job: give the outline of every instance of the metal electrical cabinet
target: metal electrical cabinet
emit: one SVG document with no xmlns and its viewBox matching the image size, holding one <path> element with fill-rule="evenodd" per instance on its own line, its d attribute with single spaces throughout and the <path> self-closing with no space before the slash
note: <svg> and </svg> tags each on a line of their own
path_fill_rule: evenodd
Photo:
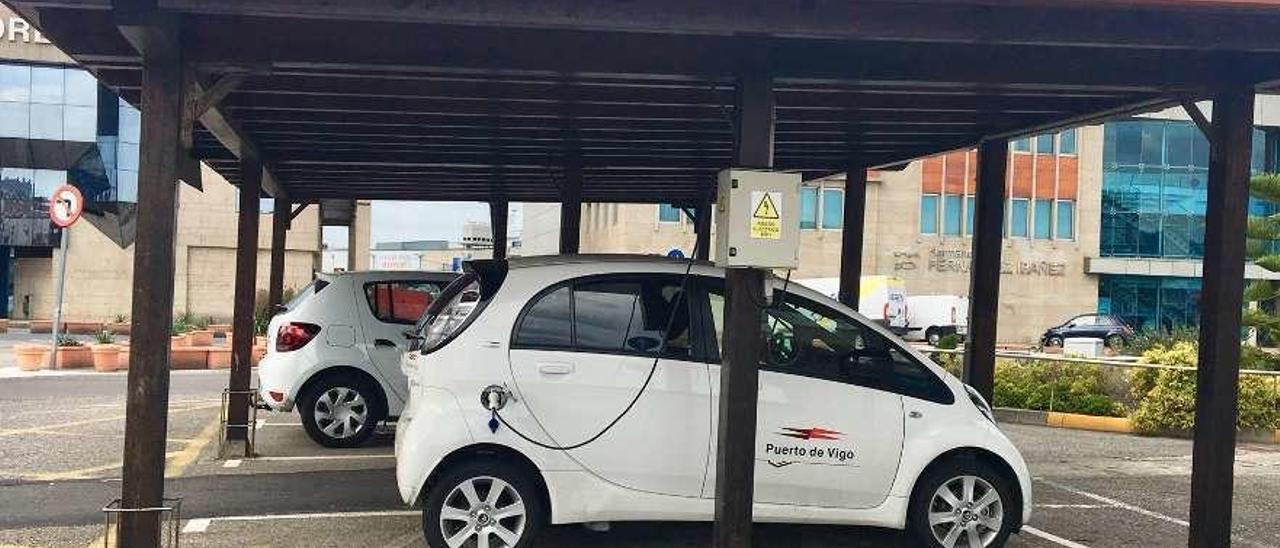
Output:
<svg viewBox="0 0 1280 548">
<path fill-rule="evenodd" d="M 798 267 L 799 253 L 799 218 L 800 214 L 799 191 L 802 177 L 798 174 L 746 169 L 728 169 L 720 172 L 718 178 L 716 245 L 715 261 L 718 266 L 730 268 L 756 267 L 761 268 L 794 269 Z"/>
</svg>

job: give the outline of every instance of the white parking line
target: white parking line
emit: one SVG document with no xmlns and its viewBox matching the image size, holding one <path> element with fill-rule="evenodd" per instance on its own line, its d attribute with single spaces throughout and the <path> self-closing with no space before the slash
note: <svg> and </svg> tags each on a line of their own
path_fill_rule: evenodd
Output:
<svg viewBox="0 0 1280 548">
<path fill-rule="evenodd" d="M 1036 504 L 1035 508 L 1054 509 L 1098 509 L 1111 508 L 1114 506 L 1103 504 Z"/>
<path fill-rule="evenodd" d="M 242 459 L 229 459 L 225 461 L 223 467 L 226 468 L 238 468 L 242 463 Z"/>
<path fill-rule="evenodd" d="M 284 462 L 296 461 L 339 460 L 380 459 L 395 459 L 395 454 L 345 454 L 343 455 L 325 455 L 303 456 L 269 456 L 255 457 L 251 460 L 257 462 L 269 462 L 273 461 Z"/>
<path fill-rule="evenodd" d="M 1022 531 L 1043 539 L 1068 548 L 1090 548 L 1086 545 L 1078 543 L 1029 526 L 1024 525 Z"/>
<path fill-rule="evenodd" d="M 1189 522 L 1176 518 L 1162 514 L 1120 501 L 1085 491 L 1049 480 L 1039 479 L 1044 484 L 1087 498 L 1115 507 L 1167 522 L 1185 527 L 1189 527 Z"/>
<path fill-rule="evenodd" d="M 182 529 L 182 533 L 204 533 L 214 522 L 244 522 L 267 521 L 296 520 L 329 519 L 381 517 L 420 517 L 422 512 L 414 510 L 399 510 L 397 511 L 370 511 L 273 514 L 222 516 L 190 519 Z"/>
<path fill-rule="evenodd" d="M 190 519 L 182 529 L 182 533 L 202 533 L 206 531 L 211 524 L 211 519 L 207 518 Z"/>
</svg>

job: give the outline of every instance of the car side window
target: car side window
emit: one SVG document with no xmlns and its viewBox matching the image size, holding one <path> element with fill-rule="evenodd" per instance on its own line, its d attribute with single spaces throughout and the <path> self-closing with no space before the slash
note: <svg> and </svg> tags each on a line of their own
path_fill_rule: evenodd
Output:
<svg viewBox="0 0 1280 548">
<path fill-rule="evenodd" d="M 664 356 L 687 359 L 692 355 L 691 325 L 689 300 L 682 295 L 679 277 L 659 276 L 602 276 L 577 280 L 545 294 L 527 308 L 513 343 L 518 346 L 629 354 L 654 355 L 663 345 L 664 334 L 670 334 L 666 338 Z"/>
<path fill-rule="evenodd" d="M 571 307 L 572 287 L 566 285 L 541 295 L 535 303 L 528 307 L 523 315 L 513 342 L 519 346 L 543 348 L 567 348 L 572 346 L 572 311 Z"/>
<path fill-rule="evenodd" d="M 765 351 L 759 360 L 762 369 L 872 388 L 942 403 L 954 401 L 950 391 L 934 373 L 886 337 L 869 327 L 828 307 L 788 292 L 782 300 L 767 310 L 764 321 L 764 337 Z M 723 294 L 721 290 L 710 289 L 709 300 L 719 349 L 723 341 Z"/>
<path fill-rule="evenodd" d="M 365 283 L 364 289 L 367 302 L 374 317 L 381 322 L 414 325 L 430 305 L 439 295 L 442 289 L 440 284 L 432 282 L 399 280 Z"/>
</svg>

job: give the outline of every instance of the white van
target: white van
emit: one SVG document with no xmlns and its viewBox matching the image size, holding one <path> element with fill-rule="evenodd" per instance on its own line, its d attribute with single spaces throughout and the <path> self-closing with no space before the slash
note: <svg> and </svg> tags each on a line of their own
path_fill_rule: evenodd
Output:
<svg viewBox="0 0 1280 548">
<path fill-rule="evenodd" d="M 907 297 L 907 319 L 908 329 L 904 338 L 911 340 L 923 340 L 935 346 L 942 337 L 952 334 L 963 336 L 967 334 L 968 298 L 956 295 L 926 295 Z"/>
<path fill-rule="evenodd" d="M 885 326 L 895 333 L 901 335 L 907 331 L 908 307 L 904 281 L 898 277 L 880 275 L 862 276 L 860 281 L 858 313 Z M 830 298 L 838 300 L 839 277 L 815 278 L 797 280 L 796 283 L 823 294 Z"/>
</svg>

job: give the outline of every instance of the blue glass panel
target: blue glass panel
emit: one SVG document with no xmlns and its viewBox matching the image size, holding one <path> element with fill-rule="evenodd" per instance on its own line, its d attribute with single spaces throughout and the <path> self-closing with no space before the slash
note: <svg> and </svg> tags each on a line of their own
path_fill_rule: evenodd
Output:
<svg viewBox="0 0 1280 548">
<path fill-rule="evenodd" d="M 822 227 L 828 229 L 843 228 L 843 204 L 844 192 L 838 189 L 823 189 L 822 212 Z"/>
<path fill-rule="evenodd" d="M 805 229 L 813 229 L 817 228 L 818 202 L 818 188 L 814 187 L 802 187 L 800 194 L 801 201 L 800 224 L 800 228 Z"/>
<path fill-rule="evenodd" d="M 1265 154 L 1265 135 L 1261 130 L 1254 128 L 1252 132 L 1251 147 L 1251 171 L 1256 174 L 1262 172 L 1264 168 Z"/>
<path fill-rule="evenodd" d="M 54 190 L 67 183 L 66 171 L 37 169 L 33 171 L 34 196 L 41 197 L 48 197 L 52 195 Z"/>
<path fill-rule="evenodd" d="M 1023 199 L 1013 199 L 1011 202 L 1011 219 L 1010 236 L 1024 238 L 1028 236 L 1029 216 L 1029 200 Z"/>
<path fill-rule="evenodd" d="M 1043 154 L 1052 154 L 1054 151 L 1054 140 L 1052 134 L 1046 134 L 1044 135 L 1040 135 L 1036 137 L 1036 152 Z"/>
<path fill-rule="evenodd" d="M 1069 240 L 1074 239 L 1074 202 L 1068 201 L 1057 201 L 1057 208 L 1056 239 Z"/>
<path fill-rule="evenodd" d="M 1059 152 L 1063 154 L 1076 154 L 1077 152 L 1076 138 L 1077 134 L 1077 130 L 1073 128 L 1062 132 L 1059 135 Z"/>
<path fill-rule="evenodd" d="M 922 195 L 920 209 L 920 232 L 923 234 L 938 234 L 938 196 L 934 195 Z"/>
<path fill-rule="evenodd" d="M 138 170 L 139 154 L 139 145 L 121 141 L 118 146 L 117 164 L 119 169 L 134 170 Z"/>
<path fill-rule="evenodd" d="M 0 137 L 25 139 L 29 137 L 30 126 L 29 122 L 30 104 L 23 102 L 0 102 Z"/>
<path fill-rule="evenodd" d="M 140 112 L 135 108 L 124 101 L 120 99 L 119 104 L 119 137 L 122 142 L 140 143 Z"/>
<path fill-rule="evenodd" d="M 962 209 L 962 201 L 960 196 L 954 195 L 946 195 L 944 198 L 944 209 L 943 213 L 944 221 L 943 230 L 945 235 L 960 235 L 961 231 Z"/>
<path fill-rule="evenodd" d="M 62 104 L 64 100 L 64 69 L 59 68 L 31 67 L 31 103 Z"/>
<path fill-rule="evenodd" d="M 1146 276 L 1102 275 L 1099 281 L 1099 311 L 1119 316 L 1134 328 L 1169 329 L 1178 326 L 1195 325 L 1198 321 L 1198 309 L 1202 280 L 1193 278 L 1152 277 Z"/>
<path fill-rule="evenodd" d="M 680 210 L 669 204 L 659 204 L 659 222 L 679 222 L 680 218 Z"/>
<path fill-rule="evenodd" d="M 1052 236 L 1052 200 L 1035 200 L 1034 223 L 1034 237 L 1037 239 L 1050 239 Z"/>
<path fill-rule="evenodd" d="M 30 139 L 62 140 L 64 123 L 63 114 L 64 107 L 59 104 L 40 104 L 32 103 L 31 107 L 30 122 Z"/>
<path fill-rule="evenodd" d="M 69 69 L 64 72 L 65 96 L 65 104 L 71 105 L 97 107 L 98 87 L 96 79 L 89 73 L 83 70 Z"/>
<path fill-rule="evenodd" d="M 1169 166 L 1176 167 L 1193 165 L 1193 145 L 1195 135 L 1199 133 L 1199 129 L 1194 124 L 1188 123 L 1171 123 L 1166 129 L 1166 161 Z"/>
<path fill-rule="evenodd" d="M 975 213 L 976 209 L 975 198 L 970 196 L 965 198 L 966 207 L 965 208 L 966 214 L 965 233 L 969 235 L 974 234 Z"/>
<path fill-rule="evenodd" d="M 1140 122 L 1126 121 L 1107 125 L 1107 140 L 1113 143 L 1103 150 L 1111 152 L 1103 161 L 1108 164 L 1131 165 L 1136 165 L 1141 162 L 1142 154 L 1142 128 Z"/>
<path fill-rule="evenodd" d="M 1020 139 L 1013 142 L 1013 150 L 1020 152 L 1029 152 L 1031 149 L 1031 144 L 1030 138 L 1023 138 L 1025 139 Z"/>
<path fill-rule="evenodd" d="M 23 102 L 30 102 L 30 66 L 0 64 L 0 101 Z"/>
<path fill-rule="evenodd" d="M 71 141 L 96 142 L 97 108 L 93 106 L 64 106 L 63 132 L 64 140 Z"/>
<path fill-rule="evenodd" d="M 1141 163 L 1145 165 L 1164 165 L 1163 150 L 1164 144 L 1163 140 L 1165 123 L 1161 121 L 1149 121 L 1147 122 L 1142 122 L 1142 142 Z"/>
<path fill-rule="evenodd" d="M 132 170 L 118 170 L 117 200 L 124 202 L 137 203 L 137 191 L 138 185 L 137 176 L 137 172 Z"/>
</svg>

